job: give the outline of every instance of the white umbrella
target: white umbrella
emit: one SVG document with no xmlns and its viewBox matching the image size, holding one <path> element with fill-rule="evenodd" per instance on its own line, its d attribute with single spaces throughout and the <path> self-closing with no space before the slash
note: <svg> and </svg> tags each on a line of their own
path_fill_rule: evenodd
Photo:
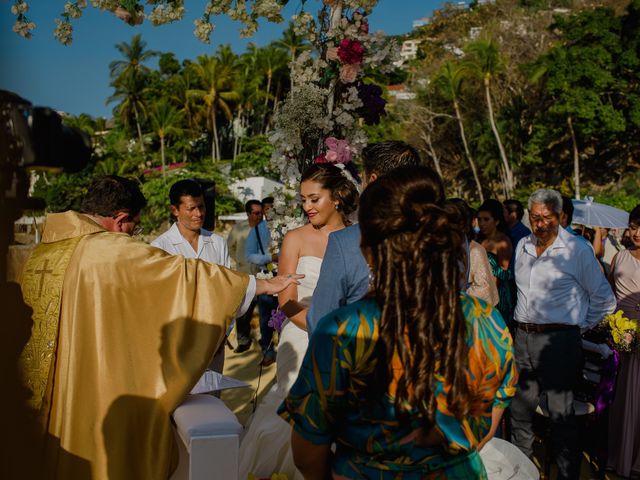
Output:
<svg viewBox="0 0 640 480">
<path fill-rule="evenodd" d="M 588 197 L 584 200 L 572 200 L 574 208 L 573 223 L 590 226 L 608 228 L 626 228 L 628 225 L 629 213 L 623 210 L 603 204 L 593 202 L 592 198 Z"/>
</svg>

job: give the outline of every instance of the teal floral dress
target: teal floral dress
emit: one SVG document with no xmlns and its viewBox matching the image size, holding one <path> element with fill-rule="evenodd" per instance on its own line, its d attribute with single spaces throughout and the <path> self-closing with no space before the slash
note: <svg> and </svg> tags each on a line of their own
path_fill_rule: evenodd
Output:
<svg viewBox="0 0 640 480">
<path fill-rule="evenodd" d="M 393 398 L 395 387 L 393 381 L 386 393 L 376 400 L 365 400 L 365 393 L 375 378 L 380 309 L 373 299 L 365 299 L 332 312 L 321 320 L 312 336 L 298 378 L 278 412 L 304 438 L 315 444 L 336 443 L 336 451 L 331 460 L 333 479 L 422 479 L 484 479 L 486 475 L 482 462 L 475 448 L 488 432 L 491 424 L 491 411 L 494 406 L 506 408 L 515 394 L 517 376 L 510 335 L 499 313 L 480 299 L 462 293 L 461 302 L 466 320 L 469 349 L 468 380 L 474 400 L 469 416 L 461 421 L 454 417 L 448 409 L 443 378 L 436 380 L 435 390 L 438 397 L 436 426 L 446 440 L 446 446 L 424 448 L 416 446 L 416 439 L 423 425 L 417 413 L 400 422 L 396 416 Z"/>
<path fill-rule="evenodd" d="M 496 307 L 509 327 L 512 324 L 516 298 L 515 291 L 516 288 L 514 274 L 512 269 L 503 270 L 498 261 L 498 257 L 492 252 L 487 252 L 488 259 L 491 269 L 492 275 L 498 279 L 497 286 L 499 297 L 499 302 Z"/>
</svg>

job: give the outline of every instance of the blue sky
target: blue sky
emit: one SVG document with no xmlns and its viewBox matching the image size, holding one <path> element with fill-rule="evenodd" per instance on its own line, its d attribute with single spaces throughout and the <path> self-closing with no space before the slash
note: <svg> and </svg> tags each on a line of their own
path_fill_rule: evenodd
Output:
<svg viewBox="0 0 640 480">
<path fill-rule="evenodd" d="M 187 12 L 183 21 L 154 28 L 148 21 L 138 27 L 130 27 L 110 13 L 100 11 L 89 4 L 80 20 L 74 22 L 74 42 L 66 48 L 53 38 L 54 20 L 64 6 L 64 0 L 29 0 L 30 10 L 26 16 L 37 25 L 32 39 L 27 40 L 14 34 L 11 29 L 15 18 L 10 11 L 12 0 L 0 0 L 0 89 L 13 91 L 36 105 L 47 106 L 74 114 L 87 113 L 96 116 L 110 116 L 113 105 L 106 105 L 106 99 L 113 93 L 109 83 L 108 62 L 120 58 L 114 44 L 124 41 L 128 42 L 134 34 L 140 33 L 150 49 L 166 52 L 174 52 L 179 59 L 194 58 L 203 53 L 213 54 L 219 44 L 228 43 L 240 54 L 251 40 L 262 46 L 279 37 L 287 23 L 276 25 L 264 22 L 252 39 L 242 39 L 239 34 L 239 26 L 225 17 L 217 17 L 213 20 L 216 27 L 211 37 L 211 45 L 202 44 L 193 34 L 193 21 L 200 16 L 206 0 L 186 0 Z M 433 9 L 444 3 L 442 0 L 381 0 L 370 18 L 371 31 L 383 30 L 386 34 L 402 34 L 412 30 L 412 21 L 429 15 Z M 300 8 L 300 0 L 291 0 L 284 11 L 286 19 Z M 320 0 L 306 1 L 306 9 L 314 13 L 320 6 Z"/>
</svg>

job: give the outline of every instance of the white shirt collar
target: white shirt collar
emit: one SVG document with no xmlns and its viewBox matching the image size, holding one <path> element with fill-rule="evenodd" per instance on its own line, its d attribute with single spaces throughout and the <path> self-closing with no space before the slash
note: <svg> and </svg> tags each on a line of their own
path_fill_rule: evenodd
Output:
<svg viewBox="0 0 640 480">
<path fill-rule="evenodd" d="M 566 230 L 559 225 L 558 228 L 558 233 L 552 244 L 548 248 L 547 250 L 552 250 L 567 247 L 567 242 L 565 241 L 568 235 L 570 235 Z M 531 233 L 526 239 L 523 246 L 524 250 L 528 253 L 534 256 L 537 256 L 536 249 L 536 245 L 537 241 L 535 234 Z"/>
<path fill-rule="evenodd" d="M 182 235 L 178 227 L 178 223 L 175 221 L 167 232 L 167 236 L 170 241 L 173 245 L 177 245 L 188 242 Z M 198 243 L 212 243 L 212 236 L 211 232 L 201 228 Z"/>
</svg>

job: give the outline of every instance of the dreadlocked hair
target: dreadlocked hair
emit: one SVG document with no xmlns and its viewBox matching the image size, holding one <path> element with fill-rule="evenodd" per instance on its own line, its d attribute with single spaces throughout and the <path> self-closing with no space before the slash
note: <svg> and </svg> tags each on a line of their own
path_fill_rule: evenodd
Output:
<svg viewBox="0 0 640 480">
<path fill-rule="evenodd" d="M 399 168 L 373 182 L 361 196 L 359 221 L 362 234 L 362 249 L 368 254 L 372 264 L 374 294 L 381 309 L 378 372 L 387 381 L 381 388 L 387 388 L 395 382 L 395 408 L 401 418 L 416 409 L 428 427 L 434 424 L 437 405 L 433 387 L 437 376 L 441 376 L 444 382 L 448 408 L 459 419 L 468 414 L 472 396 L 467 383 L 468 347 L 466 337 L 466 323 L 459 301 L 459 282 L 464 254 L 464 232 L 459 222 L 450 221 L 449 215 L 443 207 L 444 195 L 442 183 L 438 175 L 429 168 L 413 166 Z M 400 374 L 394 372 L 393 361 L 395 354 L 401 365 Z"/>
</svg>

